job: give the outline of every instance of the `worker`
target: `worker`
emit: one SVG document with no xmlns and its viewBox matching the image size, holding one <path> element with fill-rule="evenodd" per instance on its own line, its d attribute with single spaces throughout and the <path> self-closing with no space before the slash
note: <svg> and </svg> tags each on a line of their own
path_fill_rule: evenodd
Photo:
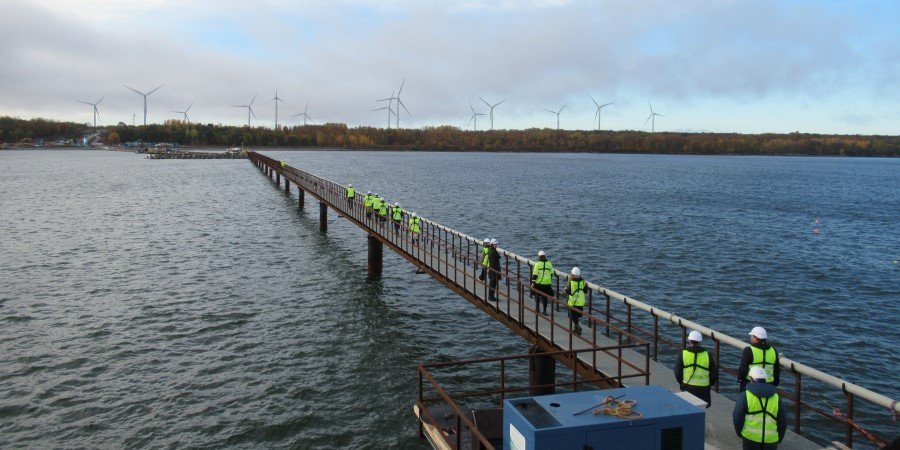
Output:
<svg viewBox="0 0 900 450">
<path fill-rule="evenodd" d="M 776 350 L 767 343 L 767 331 L 762 327 L 756 326 L 750 332 L 750 346 L 744 348 L 738 370 L 738 379 L 740 386 L 740 390 L 744 390 L 749 380 L 749 369 L 753 367 L 761 367 L 767 372 L 766 382 L 776 387 L 780 384 L 780 367 L 779 358 Z"/>
<path fill-rule="evenodd" d="M 371 218 L 371 215 L 374 198 L 371 191 L 368 191 L 364 198 L 364 202 L 363 204 L 365 212 L 366 218 L 369 219 Z"/>
<path fill-rule="evenodd" d="M 719 371 L 715 360 L 708 350 L 702 347 L 702 334 L 695 330 L 689 333 L 688 338 L 689 346 L 681 351 L 680 357 L 676 358 L 675 375 L 682 391 L 686 391 L 703 400 L 707 403 L 707 409 L 711 404 L 711 386 L 718 382 Z"/>
<path fill-rule="evenodd" d="M 481 266 L 481 271 L 478 277 L 480 281 L 485 281 L 486 277 L 487 269 L 489 262 L 488 258 L 490 250 L 491 240 L 490 238 L 483 238 L 482 256 L 479 262 L 480 268 Z"/>
<path fill-rule="evenodd" d="M 399 233 L 401 224 L 403 220 L 403 211 L 400 206 L 399 202 L 395 202 L 395 203 L 391 209 L 391 219 L 394 226 L 395 232 Z"/>
<path fill-rule="evenodd" d="M 286 164 L 284 161 L 279 160 L 280 167 L 283 168 L 287 165 Z"/>
<path fill-rule="evenodd" d="M 784 438 L 787 426 L 787 412 L 784 407 L 783 403 L 774 386 L 765 381 L 769 375 L 762 366 L 754 366 L 748 371 L 751 382 L 747 385 L 747 389 L 738 395 L 733 412 L 733 423 L 735 431 L 742 441 L 744 450 L 774 450 Z"/>
<path fill-rule="evenodd" d="M 538 253 L 538 261 L 533 266 L 531 288 L 538 293 L 532 293 L 535 297 L 535 309 L 538 314 L 541 310 L 540 305 L 543 304 L 543 313 L 547 315 L 548 299 L 555 294 L 552 288 L 552 277 L 554 269 L 550 261 L 548 260 L 544 251 L 540 250 Z"/>
<path fill-rule="evenodd" d="M 382 202 L 382 200 L 377 192 L 373 196 L 372 205 L 372 209 L 373 213 L 376 218 Z"/>
<path fill-rule="evenodd" d="M 383 199 L 379 198 L 379 206 L 377 210 L 378 212 L 379 222 L 380 220 L 383 224 L 387 218 L 388 214 L 388 202 Z"/>
<path fill-rule="evenodd" d="M 491 239 L 490 243 L 491 245 L 489 250 L 487 272 L 488 270 L 489 288 L 489 293 L 488 300 L 493 301 L 498 300 L 497 291 L 498 284 L 501 277 L 500 270 L 500 255 L 498 249 L 498 243 L 497 239 Z"/>
<path fill-rule="evenodd" d="M 356 192 L 352 184 L 348 184 L 346 191 L 348 207 L 351 207 L 356 195 Z"/>
<path fill-rule="evenodd" d="M 581 311 L 583 311 L 586 299 L 586 283 L 581 277 L 581 270 L 577 267 L 572 267 L 565 293 L 569 295 L 567 303 L 569 307 L 574 308 L 569 310 L 569 315 L 570 323 L 574 325 L 573 328 L 576 334 L 581 335 L 582 331 L 580 324 Z"/>
<path fill-rule="evenodd" d="M 419 236 L 421 232 L 420 219 L 415 212 L 411 212 L 409 219 L 409 228 L 411 233 L 411 237 L 413 244 L 417 245 L 419 240 Z"/>
</svg>

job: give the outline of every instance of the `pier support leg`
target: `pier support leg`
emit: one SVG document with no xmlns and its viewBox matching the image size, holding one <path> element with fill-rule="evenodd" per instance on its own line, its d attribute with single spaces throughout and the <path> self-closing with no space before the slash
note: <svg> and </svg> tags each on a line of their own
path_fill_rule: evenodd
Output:
<svg viewBox="0 0 900 450">
<path fill-rule="evenodd" d="M 382 274 L 383 264 L 383 243 L 371 235 L 367 235 L 368 251 L 368 274 L 371 276 L 379 276 Z"/>
<path fill-rule="evenodd" d="M 286 177 L 285 179 L 285 193 L 288 194 L 290 193 L 290 183 Z"/>
<path fill-rule="evenodd" d="M 275 175 L 276 185 L 280 187 L 281 178 L 279 173 L 276 173 Z"/>
<path fill-rule="evenodd" d="M 550 356 L 538 356 L 529 359 L 529 386 L 531 386 L 530 393 L 531 396 L 555 394 L 555 387 L 535 387 L 535 386 L 555 384 L 555 359 Z M 542 351 L 539 347 L 535 346 L 529 350 L 529 354 L 539 353 Z"/>
<path fill-rule="evenodd" d="M 327 205 L 323 202 L 319 202 L 319 223 L 321 231 L 327 231 Z"/>
<path fill-rule="evenodd" d="M 305 202 L 305 191 L 301 188 L 298 187 L 298 208 L 302 210 L 303 208 L 304 210 Z"/>
</svg>

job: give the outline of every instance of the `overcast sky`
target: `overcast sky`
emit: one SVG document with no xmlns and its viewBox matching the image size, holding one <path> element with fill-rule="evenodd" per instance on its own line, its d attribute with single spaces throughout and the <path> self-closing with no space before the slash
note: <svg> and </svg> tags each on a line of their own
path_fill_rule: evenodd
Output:
<svg viewBox="0 0 900 450">
<path fill-rule="evenodd" d="M 556 116 L 544 110 L 565 107 L 559 119 L 562 129 L 596 128 L 590 94 L 601 103 L 616 102 L 602 111 L 602 128 L 620 130 L 650 130 L 648 99 L 658 113 L 657 131 L 815 132 L 849 134 L 900 134 L 900 1 L 649 0 L 643 1 L 495 0 L 426 1 L 384 0 L 275 1 L 195 0 L 0 0 L 0 115 L 91 122 L 91 107 L 75 102 L 100 100 L 100 124 L 142 122 L 142 97 L 124 88 L 123 83 L 145 92 L 164 84 L 149 100 L 149 122 L 162 122 L 194 103 L 189 113 L 192 122 L 246 124 L 247 110 L 229 106 L 248 103 L 256 93 L 254 125 L 274 126 L 274 90 L 287 102 L 279 107 L 279 123 L 296 124 L 308 101 L 310 117 L 317 122 L 386 126 L 386 111 L 372 112 L 406 79 L 402 97 L 411 114 L 401 113 L 401 126 L 416 127 L 446 124 L 465 127 L 470 117 L 469 102 L 480 112 L 488 112 L 479 96 L 492 103 L 507 100 L 495 109 L 495 128 L 555 127 Z M 487 118 L 479 118 L 479 130 L 487 126 Z"/>
</svg>

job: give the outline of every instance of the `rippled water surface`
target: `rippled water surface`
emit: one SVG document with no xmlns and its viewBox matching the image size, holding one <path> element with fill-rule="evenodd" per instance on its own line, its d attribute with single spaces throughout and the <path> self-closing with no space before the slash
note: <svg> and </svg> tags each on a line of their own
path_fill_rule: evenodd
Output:
<svg viewBox="0 0 900 450">
<path fill-rule="evenodd" d="M 420 362 L 522 353 L 527 344 L 393 254 L 385 253 L 385 274 L 379 281 L 366 278 L 365 234 L 332 213 L 327 234 L 319 233 L 316 207 L 298 213 L 295 191 L 287 197 L 246 160 L 153 161 L 128 153 L 66 151 L 4 151 L 0 159 L 0 447 L 271 446 L 322 447 L 419 447 L 411 410 L 416 394 L 415 366 Z M 264 153 L 327 178 L 373 190 L 429 218 L 478 237 L 496 237 L 504 248 L 528 256 L 543 248 L 561 270 L 579 264 L 587 279 L 741 338 L 755 324 L 765 325 L 782 353 L 897 399 L 900 332 L 900 227 L 900 160 L 866 159 L 596 155 L 321 152 L 272 152 Z"/>
</svg>

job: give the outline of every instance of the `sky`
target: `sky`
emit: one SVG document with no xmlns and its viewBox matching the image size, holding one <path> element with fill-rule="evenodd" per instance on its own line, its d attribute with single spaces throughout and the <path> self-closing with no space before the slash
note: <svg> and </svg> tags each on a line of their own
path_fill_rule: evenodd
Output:
<svg viewBox="0 0 900 450">
<path fill-rule="evenodd" d="M 148 122 L 157 123 L 176 118 L 190 105 L 189 118 L 195 123 L 247 124 L 247 105 L 255 95 L 253 126 L 275 126 L 275 89 L 280 97 L 279 124 L 300 125 L 305 107 L 314 123 L 339 122 L 354 126 L 387 126 L 387 111 L 374 111 L 405 82 L 401 97 L 409 112 L 400 111 L 401 127 L 454 126 L 472 129 L 470 103 L 479 114 L 489 110 L 479 97 L 493 104 L 506 100 L 494 109 L 495 129 L 555 128 L 557 109 L 563 129 L 597 129 L 594 102 L 615 103 L 601 110 L 602 129 L 650 131 L 650 103 L 656 113 L 655 131 L 696 132 L 799 132 L 845 134 L 900 134 L 900 1 L 759 0 L 593 0 L 418 0 L 239 1 L 223 0 L 0 0 L 0 115 L 92 122 L 92 107 L 77 101 L 100 102 L 100 125 L 142 122 L 143 98 L 122 85 L 145 92 L 164 85 L 148 98 Z M 489 127 L 488 116 L 478 116 L 478 130 Z"/>
</svg>

